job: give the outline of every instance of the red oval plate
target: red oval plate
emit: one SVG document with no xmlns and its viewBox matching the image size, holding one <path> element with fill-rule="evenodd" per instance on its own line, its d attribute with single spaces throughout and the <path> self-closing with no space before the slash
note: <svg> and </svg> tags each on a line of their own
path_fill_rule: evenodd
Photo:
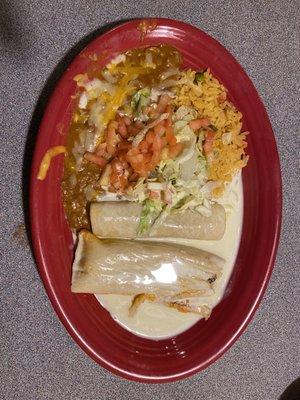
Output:
<svg viewBox="0 0 300 400">
<path fill-rule="evenodd" d="M 218 358 L 230 347 L 243 331 L 253 315 L 266 288 L 273 266 L 279 237 L 281 218 L 281 183 L 279 161 L 272 129 L 264 107 L 253 85 L 245 72 L 231 54 L 215 40 L 200 30 L 181 22 L 165 19 L 155 19 L 156 28 L 148 32 L 141 43 L 140 20 L 134 20 L 116 27 L 92 41 L 73 61 L 58 83 L 49 102 L 40 127 L 36 145 L 32 168 L 30 196 L 31 224 L 34 251 L 39 270 L 49 297 L 56 312 L 68 331 L 77 343 L 98 363 L 112 372 L 128 379 L 146 382 L 165 382 L 181 379 L 204 369 Z M 93 295 L 72 294 L 70 290 L 71 265 L 73 254 L 73 244 L 71 234 L 64 216 L 60 193 L 60 182 L 63 172 L 63 157 L 59 156 L 52 163 L 46 181 L 40 181 L 36 179 L 42 156 L 49 147 L 65 143 L 71 112 L 71 98 L 76 88 L 72 77 L 83 72 L 89 67 L 93 53 L 102 55 L 102 65 L 117 53 L 143 45 L 154 45 L 165 42 L 176 47 L 183 54 L 185 66 L 196 68 L 209 67 L 213 73 L 228 89 L 231 100 L 243 114 L 244 128 L 252 133 L 248 136 L 248 151 L 250 162 L 243 172 L 244 194 L 244 219 L 240 247 L 234 270 L 223 299 L 213 312 L 210 320 L 199 322 L 186 332 L 168 340 L 152 341 L 133 335 L 114 322 L 107 311 L 101 307 Z"/>
</svg>

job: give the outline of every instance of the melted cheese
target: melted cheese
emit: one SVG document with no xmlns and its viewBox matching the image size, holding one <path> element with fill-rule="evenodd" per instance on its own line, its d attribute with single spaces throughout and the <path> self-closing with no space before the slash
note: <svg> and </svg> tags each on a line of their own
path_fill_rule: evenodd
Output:
<svg viewBox="0 0 300 400">
<path fill-rule="evenodd" d="M 37 177 L 37 179 L 42 180 L 46 178 L 50 165 L 52 158 L 58 155 L 66 152 L 66 147 L 64 146 L 54 146 L 46 151 L 45 155 L 44 155 L 40 165 L 39 170 Z"/>
<path fill-rule="evenodd" d="M 112 295 L 95 295 L 99 301 L 110 313 L 115 320 L 126 329 L 131 331 L 137 335 L 156 340 L 175 336 L 189 328 L 201 319 L 198 314 L 190 313 L 184 313 L 177 310 L 155 302 L 147 301 L 140 305 L 136 313 L 131 317 L 129 313 L 129 309 L 132 302 L 132 296 Z M 243 206 L 242 180 L 239 174 L 218 201 L 223 204 L 227 215 L 227 220 L 225 233 L 222 239 L 217 241 L 208 241 L 176 239 L 167 239 L 167 241 L 193 246 L 215 254 L 225 259 L 225 262 L 221 277 L 214 282 L 214 295 L 207 297 L 202 297 L 198 303 L 204 306 L 214 307 L 222 298 L 233 268 L 239 246 L 242 223 Z"/>
</svg>

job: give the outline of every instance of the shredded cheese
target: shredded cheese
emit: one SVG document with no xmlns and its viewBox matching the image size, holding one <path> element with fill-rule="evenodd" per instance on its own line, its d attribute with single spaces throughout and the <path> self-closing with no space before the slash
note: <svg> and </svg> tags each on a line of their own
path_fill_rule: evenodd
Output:
<svg viewBox="0 0 300 400">
<path fill-rule="evenodd" d="M 66 147 L 64 146 L 54 146 L 46 151 L 45 155 L 44 155 L 40 165 L 39 170 L 37 177 L 37 179 L 42 180 L 46 178 L 50 165 L 52 158 L 58 155 L 66 152 Z"/>
</svg>

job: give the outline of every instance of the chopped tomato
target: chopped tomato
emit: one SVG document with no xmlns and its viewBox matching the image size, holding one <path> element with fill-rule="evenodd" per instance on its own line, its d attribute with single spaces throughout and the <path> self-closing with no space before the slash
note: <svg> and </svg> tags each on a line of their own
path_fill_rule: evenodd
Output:
<svg viewBox="0 0 300 400">
<path fill-rule="evenodd" d="M 166 108 L 169 104 L 171 99 L 170 98 L 167 94 L 162 94 L 160 97 L 156 110 L 157 113 L 160 114 L 164 112 L 165 112 Z"/>
<path fill-rule="evenodd" d="M 134 136 L 138 134 L 140 130 L 140 129 L 133 125 L 129 125 L 131 126 L 128 126 L 127 130 L 129 135 L 132 136 Z"/>
<path fill-rule="evenodd" d="M 120 161 L 118 159 L 114 159 L 111 163 L 112 170 L 110 176 L 110 182 L 113 186 L 115 189 L 123 191 L 127 186 L 128 184 L 128 179 L 129 173 L 127 169 L 126 168 L 126 163 L 125 165 Z"/>
<path fill-rule="evenodd" d="M 160 162 L 160 155 L 154 152 L 151 159 L 151 163 L 153 164 L 153 168 L 152 169 Z"/>
<path fill-rule="evenodd" d="M 117 132 L 122 136 L 120 137 L 126 138 L 128 134 L 127 129 L 127 127 L 123 118 L 119 117 L 117 122 L 118 122 Z"/>
<path fill-rule="evenodd" d="M 128 153 L 128 156 L 134 156 L 138 154 L 139 154 L 139 152 L 138 148 L 134 147 L 133 147 L 128 151 L 127 155 Z"/>
<path fill-rule="evenodd" d="M 203 149 L 206 155 L 212 151 L 213 143 L 214 138 L 215 134 L 213 131 L 208 131 L 206 134 L 205 139 L 204 146 L 203 144 Z"/>
<path fill-rule="evenodd" d="M 169 103 L 166 108 L 165 111 L 167 113 L 171 114 L 172 110 L 171 104 Z M 172 116 L 168 117 L 171 118 L 171 117 Z"/>
<path fill-rule="evenodd" d="M 161 121 L 161 122 L 157 124 L 154 128 L 154 133 L 157 135 L 161 135 L 159 136 L 163 135 L 166 129 L 164 125 L 164 121 Z"/>
<path fill-rule="evenodd" d="M 183 144 L 181 143 L 177 143 L 169 147 L 169 156 L 172 158 L 174 158 L 178 156 L 181 152 L 183 148 Z"/>
<path fill-rule="evenodd" d="M 218 97 L 217 99 L 219 104 L 220 104 L 226 101 L 227 97 L 227 96 L 226 92 L 222 92 Z"/>
<path fill-rule="evenodd" d="M 151 190 L 149 194 L 149 198 L 152 199 L 159 199 L 160 197 L 160 191 L 155 190 Z"/>
<path fill-rule="evenodd" d="M 197 130 L 201 128 L 206 127 L 210 125 L 210 120 L 207 118 L 203 118 L 201 119 L 196 119 L 189 122 L 189 127 L 193 130 Z"/>
<path fill-rule="evenodd" d="M 165 121 L 165 127 L 168 128 L 172 127 L 172 120 L 170 115 L 169 118 L 168 117 Z"/>
<path fill-rule="evenodd" d="M 84 155 L 84 158 L 88 161 L 98 165 L 102 168 L 107 164 L 107 160 L 104 158 L 95 154 L 90 152 L 86 152 Z"/>
<path fill-rule="evenodd" d="M 95 154 L 98 156 L 100 156 L 106 159 L 109 159 L 110 157 L 110 156 L 107 152 L 107 147 L 106 143 L 102 143 L 98 145 L 96 149 Z"/>
<path fill-rule="evenodd" d="M 146 138 L 146 140 L 148 144 L 152 144 L 155 137 L 156 136 L 153 130 L 151 130 L 147 133 Z"/>
<path fill-rule="evenodd" d="M 159 152 L 161 151 L 163 147 L 163 143 L 162 139 L 159 135 L 155 135 L 153 142 L 153 143 L 152 147 L 154 152 Z"/>
<path fill-rule="evenodd" d="M 108 124 L 107 133 L 107 150 L 108 154 L 113 155 L 115 152 L 117 144 L 120 140 L 120 138 L 118 134 L 116 132 L 117 126 L 118 128 L 118 124 L 116 121 L 112 121 Z"/>
<path fill-rule="evenodd" d="M 130 126 L 131 124 L 131 120 L 128 116 L 124 116 L 123 119 L 126 125 L 126 126 Z"/>
<path fill-rule="evenodd" d="M 171 127 L 168 127 L 166 130 L 166 138 L 167 142 L 171 145 L 175 145 L 177 142 L 177 140 L 173 133 L 173 131 Z"/>
<path fill-rule="evenodd" d="M 149 130 L 144 138 L 137 146 L 133 146 L 132 142 L 126 139 L 129 136 L 136 136 L 145 126 L 144 122 L 138 121 L 133 122 L 130 117 L 118 115 L 115 121 L 110 121 L 107 127 L 106 143 L 103 143 L 97 147 L 97 153 L 87 157 L 104 166 L 112 159 L 109 165 L 111 169 L 109 180 L 110 187 L 115 191 L 123 191 L 130 186 L 132 186 L 131 182 L 137 181 L 139 177 L 148 177 L 149 173 L 160 163 L 163 153 L 174 159 L 183 150 L 183 145 L 178 143 L 172 127 L 172 114 L 171 100 L 168 95 L 164 94 L 160 96 L 158 104 L 156 108 L 151 106 L 145 111 L 149 112 L 150 117 L 155 119 L 152 123 L 153 128 Z M 157 120 L 164 111 L 169 114 L 168 118 L 164 120 Z M 151 195 L 154 198 L 161 194 L 154 191 Z M 165 202 L 169 201 L 169 193 L 165 193 Z"/>
<path fill-rule="evenodd" d="M 130 175 L 129 180 L 130 182 L 134 182 L 137 181 L 139 177 L 138 173 L 134 172 Z"/>
<path fill-rule="evenodd" d="M 172 202 L 172 191 L 171 193 L 170 188 L 169 190 L 168 188 L 164 190 L 164 202 L 167 204 L 171 204 Z"/>
<path fill-rule="evenodd" d="M 130 143 L 126 141 L 122 141 L 120 142 L 119 142 L 117 146 L 118 150 L 128 150 L 132 147 L 131 143 Z"/>
<path fill-rule="evenodd" d="M 144 140 L 140 142 L 138 147 L 139 149 L 142 153 L 146 153 L 148 152 L 149 144 L 146 140 Z"/>
<path fill-rule="evenodd" d="M 151 162 L 152 157 L 151 153 L 147 153 L 142 156 L 144 157 L 143 160 L 145 164 L 146 164 L 150 162 Z"/>
</svg>

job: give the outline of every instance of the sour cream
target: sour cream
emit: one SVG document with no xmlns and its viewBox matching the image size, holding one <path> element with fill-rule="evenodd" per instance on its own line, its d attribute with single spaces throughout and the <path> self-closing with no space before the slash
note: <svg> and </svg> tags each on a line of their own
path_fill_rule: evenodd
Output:
<svg viewBox="0 0 300 400">
<path fill-rule="evenodd" d="M 167 306 L 153 302 L 145 301 L 138 309 L 134 316 L 129 316 L 129 310 L 132 300 L 132 296 L 112 295 L 95 295 L 98 300 L 110 313 L 117 323 L 137 335 L 155 340 L 172 337 L 177 335 L 188 329 L 201 319 L 198 314 L 190 313 L 183 313 Z M 233 180 L 222 197 L 217 201 L 224 206 L 226 213 L 226 229 L 222 240 L 213 241 L 174 239 L 167 239 L 165 241 L 192 246 L 212 253 L 217 255 L 225 260 L 224 266 L 222 272 L 222 276 L 214 282 L 214 295 L 199 299 L 199 305 L 207 305 L 213 307 L 217 305 L 222 298 L 234 266 L 235 261 L 239 246 L 242 226 L 243 212 L 243 191 L 241 175 L 239 173 Z"/>
</svg>

